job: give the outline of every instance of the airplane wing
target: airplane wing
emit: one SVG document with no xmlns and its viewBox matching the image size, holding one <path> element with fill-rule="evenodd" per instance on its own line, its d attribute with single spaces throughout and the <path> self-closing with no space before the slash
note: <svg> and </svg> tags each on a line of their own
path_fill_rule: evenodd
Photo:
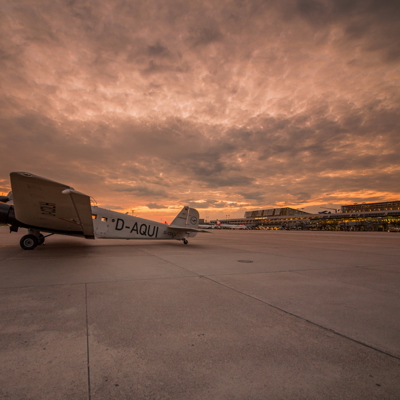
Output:
<svg viewBox="0 0 400 400">
<path fill-rule="evenodd" d="M 66 234 L 71 233 L 81 233 L 87 238 L 94 238 L 91 206 L 90 201 L 90 197 L 82 193 L 76 191 L 69 186 L 25 172 L 12 172 L 10 175 L 16 219 L 25 224 L 37 228 L 41 228 Z"/>
<path fill-rule="evenodd" d="M 181 231 L 191 232 L 195 232 L 212 233 L 208 230 L 206 230 L 194 228 L 190 228 L 173 225 L 167 225 L 168 228 Z"/>
</svg>

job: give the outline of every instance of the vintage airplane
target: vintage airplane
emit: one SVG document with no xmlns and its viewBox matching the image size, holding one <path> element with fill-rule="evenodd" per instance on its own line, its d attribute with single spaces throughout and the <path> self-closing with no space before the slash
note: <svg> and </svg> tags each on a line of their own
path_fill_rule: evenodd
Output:
<svg viewBox="0 0 400 400">
<path fill-rule="evenodd" d="M 54 234 L 59 234 L 82 237 L 89 239 L 101 238 L 108 239 L 171 239 L 182 240 L 184 244 L 188 243 L 187 237 L 194 237 L 199 232 L 210 233 L 207 231 L 198 229 L 199 219 L 199 214 L 197 210 L 186 206 L 182 209 L 170 225 L 154 221 L 123 214 L 91 205 L 90 197 L 73 189 L 72 187 L 26 172 L 11 172 L 10 177 L 12 191 L 6 196 L 0 196 L 0 222 L 10 225 L 10 232 L 17 232 L 19 228 L 28 228 L 28 234 L 22 237 L 20 241 L 21 247 L 26 250 L 32 250 L 44 243 L 45 238 Z M 41 232 L 48 233 L 45 237 Z"/>
</svg>

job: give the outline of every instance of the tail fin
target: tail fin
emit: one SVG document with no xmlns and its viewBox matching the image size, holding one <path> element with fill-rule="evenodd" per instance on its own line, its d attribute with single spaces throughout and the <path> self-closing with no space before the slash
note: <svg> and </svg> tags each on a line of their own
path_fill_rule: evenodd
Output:
<svg viewBox="0 0 400 400">
<path fill-rule="evenodd" d="M 189 208 L 189 206 L 185 206 L 174 219 L 170 226 L 184 227 L 189 228 L 193 228 L 197 229 L 198 228 L 199 220 L 199 214 L 197 210 L 192 208 Z"/>
</svg>

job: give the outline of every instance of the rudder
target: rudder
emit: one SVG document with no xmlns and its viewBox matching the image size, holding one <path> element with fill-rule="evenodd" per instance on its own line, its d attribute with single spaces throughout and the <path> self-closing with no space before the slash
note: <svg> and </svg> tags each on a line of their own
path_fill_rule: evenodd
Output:
<svg viewBox="0 0 400 400">
<path fill-rule="evenodd" d="M 197 210 L 188 206 L 185 206 L 178 214 L 175 218 L 171 224 L 171 226 L 193 228 L 197 229 L 198 228 L 199 220 L 199 214 Z"/>
</svg>

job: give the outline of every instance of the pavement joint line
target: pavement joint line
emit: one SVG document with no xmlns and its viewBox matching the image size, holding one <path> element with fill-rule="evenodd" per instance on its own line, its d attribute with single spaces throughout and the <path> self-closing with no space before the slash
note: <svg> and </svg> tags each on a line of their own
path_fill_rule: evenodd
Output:
<svg viewBox="0 0 400 400">
<path fill-rule="evenodd" d="M 92 284 L 113 283 L 132 282 L 136 281 L 149 280 L 160 280 L 179 279 L 196 278 L 200 276 L 193 272 L 193 273 L 197 275 L 185 276 L 161 277 L 147 277 L 130 279 L 112 280 L 93 281 L 83 282 L 59 283 L 49 283 L 36 285 L 14 286 L 0 287 L 0 290 L 21 289 L 32 288 L 52 286 L 63 286 L 80 285 L 84 284 L 88 285 Z"/>
<path fill-rule="evenodd" d="M 292 256 L 283 255 L 279 253 L 273 252 L 259 252 L 261 251 L 256 252 L 242 251 L 239 253 L 248 253 L 260 255 L 264 256 L 265 255 L 274 256 L 282 258 L 293 259 L 298 259 L 298 257 Z M 329 268 L 329 269 L 340 268 L 346 268 L 347 266 L 346 267 L 340 266 L 343 264 L 333 262 L 329 262 L 326 264 L 330 264 L 334 266 L 330 267 Z M 304 258 L 304 260 L 312 262 L 316 262 L 314 261 L 316 260 L 308 258 Z M 239 251 L 235 251 L 236 254 Z M 237 250 L 237 249 L 238 248 L 234 249 Z"/>
<path fill-rule="evenodd" d="M 348 266 L 347 266 L 345 267 L 334 267 L 322 269 L 320 268 L 315 268 L 296 270 L 283 270 L 261 271 L 253 271 L 245 272 L 229 273 L 225 273 L 215 274 L 211 273 L 203 275 L 198 275 L 201 276 L 234 276 L 238 275 L 267 274 L 291 273 L 298 272 L 318 271 L 333 270 L 338 269 L 338 268 L 342 269 L 353 268 Z M 197 274 L 199 273 L 197 273 L 188 269 L 184 267 L 180 267 L 190 272 Z"/>
<path fill-rule="evenodd" d="M 377 270 L 391 272 L 396 273 L 400 273 L 400 269 L 400 268 L 398 264 L 388 264 L 382 267 L 385 269 L 379 269 L 383 265 L 365 266 L 355 266 L 355 268 L 366 269 Z M 386 269 L 384 268 L 387 267 L 398 267 L 399 269 L 398 271 L 395 271 Z"/>
<path fill-rule="evenodd" d="M 204 275 L 198 273 L 187 268 L 165 259 L 161 257 L 150 253 L 144 250 L 146 253 L 179 268 L 194 274 L 198 276 L 198 277 L 209 276 L 217 276 L 244 275 L 248 275 L 260 273 L 262 274 L 273 273 L 279 273 L 303 271 L 308 271 L 321 270 L 317 268 L 300 270 L 293 271 L 295 270 L 275 271 L 264 271 L 254 272 L 242 273 L 244 272 L 236 273 L 222 274 L 214 275 L 210 274 Z M 340 267 L 334 266 L 336 267 L 331 267 L 326 269 L 349 268 L 347 267 Z M 263 253 L 253 253 L 256 254 L 265 254 Z"/>
<path fill-rule="evenodd" d="M 90 369 L 90 353 L 89 338 L 89 334 L 88 313 L 88 300 L 87 283 L 85 283 L 85 304 L 86 324 L 86 334 L 87 354 L 87 374 L 88 394 L 88 400 L 91 400 L 91 390 Z"/>
<path fill-rule="evenodd" d="M 35 285 L 15 286 L 10 286 L 0 287 L 0 290 L 19 289 L 40 287 L 55 286 L 60 286 L 79 285 L 86 284 L 84 285 L 97 284 L 108 283 L 131 282 L 145 280 L 158 280 L 181 279 L 202 277 L 223 276 L 250 275 L 255 274 L 288 273 L 295 272 L 299 272 L 294 270 L 274 271 L 266 271 L 229 273 L 213 274 L 200 274 L 187 268 L 178 265 L 158 257 L 160 259 L 178 268 L 180 268 L 192 274 L 188 276 L 176 276 L 168 277 L 164 276 L 158 277 L 144 277 L 114 280 L 107 280 L 91 281 L 81 282 L 59 283 L 47 283 Z M 315 269 L 310 269 L 306 270 L 298 270 L 301 272 L 308 271 L 312 271 Z"/>
<path fill-rule="evenodd" d="M 204 276 L 204 278 L 209 280 L 226 288 L 236 292 L 257 301 L 286 314 L 292 316 L 324 330 L 332 333 L 343 338 L 370 349 L 400 361 L 400 357 L 387 352 L 345 335 L 333 329 L 324 326 L 300 316 L 283 309 L 265 301 L 249 294 L 243 292 L 237 289 L 231 287 L 223 283 L 214 280 L 207 276 Z"/>
<path fill-rule="evenodd" d="M 169 263 L 177 267 L 182 268 L 194 273 L 196 273 L 186 268 L 176 264 L 159 256 L 153 254 L 145 250 L 142 250 L 146 253 L 151 256 L 153 256 L 161 260 Z M 332 267 L 324 268 L 325 269 L 349 268 L 354 266 L 340 266 L 341 264 L 332 263 L 330 262 L 331 263 L 327 263 L 332 265 Z M 248 251 L 244 253 L 249 253 L 253 254 L 262 255 L 268 254 L 269 255 L 278 256 L 274 253 L 254 252 L 255 253 L 249 252 Z M 293 259 L 297 259 L 296 257 L 284 256 L 282 256 L 278 255 L 279 258 L 280 257 Z M 304 259 L 307 261 L 314 262 L 315 260 L 308 259 Z M 320 270 L 317 268 L 313 269 L 309 269 L 303 271 L 312 270 Z M 288 271 L 276 271 L 279 272 L 290 272 L 290 270 Z M 242 253 L 244 252 L 239 252 Z"/>
<path fill-rule="evenodd" d="M 366 287 L 362 287 L 364 286 L 358 284 L 341 281 L 332 278 L 325 277 L 325 279 L 330 280 L 328 281 L 338 283 L 342 282 L 342 285 L 360 288 L 362 289 L 366 289 Z M 370 290 L 382 293 L 389 293 L 393 294 L 398 295 L 398 292 L 389 290 L 388 291 L 384 291 L 379 289 L 373 288 L 368 287 L 368 290 Z M 292 271 L 287 271 L 296 273 L 301 272 L 307 272 L 307 270 L 296 270 Z M 314 278 L 318 280 L 323 280 L 323 279 L 316 277 Z M 356 267 L 348 267 L 351 268 L 358 268 Z M 326 269 L 322 270 L 320 271 L 326 271 L 324 270 Z M 318 271 L 320 270 L 315 270 Z"/>
<path fill-rule="evenodd" d="M 12 257 L 13 257 L 12 254 L 11 256 L 3 258 L 4 259 L 0 259 L 0 263 L 7 260 Z"/>
<path fill-rule="evenodd" d="M 194 274 L 198 276 L 200 275 L 196 272 L 189 270 L 189 269 L 176 264 L 176 263 L 173 262 L 165 259 L 161 257 L 151 253 L 145 250 L 142 251 L 146 252 L 149 255 L 159 259 L 160 260 L 161 260 L 176 267 L 184 270 Z"/>
<path fill-rule="evenodd" d="M 58 286 L 80 285 L 85 284 L 85 285 L 106 283 L 131 282 L 142 280 L 158 280 L 179 279 L 201 277 L 235 276 L 238 275 L 267 274 L 291 273 L 313 271 L 322 271 L 322 269 L 313 269 L 291 270 L 258 271 L 244 272 L 231 273 L 211 274 L 213 273 L 205 274 L 201 274 L 176 264 L 155 255 L 159 259 L 179 268 L 184 270 L 194 275 L 187 276 L 157 277 L 142 277 L 126 279 L 107 280 L 61 283 L 46 283 L 35 285 L 13 286 L 8 286 L 0 287 L 0 291 L 4 290 L 15 289 L 33 288 L 37 287 Z M 329 269 L 336 269 L 339 267 L 326 268 Z M 354 268 L 352 267 L 343 267 L 340 269 L 347 268 Z"/>
<path fill-rule="evenodd" d="M 0 259 L 0 262 L 4 261 L 12 257 L 13 257 L 19 253 L 19 251 L 14 254 L 12 254 L 4 258 Z"/>
</svg>

